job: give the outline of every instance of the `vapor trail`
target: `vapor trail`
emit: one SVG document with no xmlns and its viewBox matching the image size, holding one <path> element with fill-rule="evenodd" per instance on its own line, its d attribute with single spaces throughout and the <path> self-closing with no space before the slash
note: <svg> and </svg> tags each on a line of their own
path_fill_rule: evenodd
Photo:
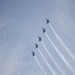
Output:
<svg viewBox="0 0 75 75">
<path fill-rule="evenodd" d="M 38 49 L 39 52 L 46 64 L 49 68 L 49 70 L 53 73 L 51 74 L 56 75 L 55 71 L 53 69 L 49 64 L 45 58 L 44 57 L 39 48 Z"/>
<path fill-rule="evenodd" d="M 43 42 L 42 40 L 41 42 L 45 50 L 48 54 L 51 59 L 58 69 L 63 75 L 66 75 L 63 71 L 59 66 L 55 60 L 49 52 Z"/>
<path fill-rule="evenodd" d="M 45 71 L 38 60 L 36 56 L 34 56 L 35 59 L 41 69 L 44 74 L 45 75 L 47 75 Z"/>
<path fill-rule="evenodd" d="M 65 49 L 73 60 L 75 61 L 75 56 L 73 54 L 67 47 L 63 42 L 56 32 L 53 28 L 51 24 L 49 22 L 49 25 L 56 36 L 57 38 Z"/>
<path fill-rule="evenodd" d="M 50 38 L 47 33 L 45 33 L 48 39 L 52 45 L 55 49 L 56 51 L 64 62 L 70 70 L 74 73 L 75 73 L 73 69 L 66 59 L 64 57 L 59 51 Z"/>
</svg>

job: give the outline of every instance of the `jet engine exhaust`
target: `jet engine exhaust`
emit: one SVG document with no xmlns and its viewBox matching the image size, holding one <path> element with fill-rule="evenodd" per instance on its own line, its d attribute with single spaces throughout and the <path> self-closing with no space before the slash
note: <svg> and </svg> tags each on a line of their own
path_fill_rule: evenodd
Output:
<svg viewBox="0 0 75 75">
<path fill-rule="evenodd" d="M 45 71 L 38 60 L 36 56 L 34 57 L 39 66 L 44 74 L 45 75 L 47 75 Z"/>
<path fill-rule="evenodd" d="M 59 66 L 55 60 L 49 52 L 43 42 L 42 40 L 41 42 L 45 50 L 49 56 L 50 58 L 58 69 L 63 75 L 66 75 L 63 71 Z"/>
<path fill-rule="evenodd" d="M 75 61 L 75 56 L 73 54 L 67 47 L 63 42 L 59 36 L 53 28 L 51 24 L 49 22 L 49 25 L 52 30 L 56 36 L 57 38 L 65 49 L 72 59 Z"/>
<path fill-rule="evenodd" d="M 53 73 L 51 74 L 56 75 L 55 71 L 53 69 L 49 64 L 45 58 L 44 57 L 42 53 L 38 47 L 38 50 L 39 52 L 46 64 L 49 68 L 49 70 Z"/>
<path fill-rule="evenodd" d="M 46 34 L 45 32 L 46 36 L 56 51 L 64 62 L 69 69 L 74 73 L 75 73 L 73 69 L 66 59 L 64 57 L 59 51 L 50 38 L 47 33 Z"/>
</svg>

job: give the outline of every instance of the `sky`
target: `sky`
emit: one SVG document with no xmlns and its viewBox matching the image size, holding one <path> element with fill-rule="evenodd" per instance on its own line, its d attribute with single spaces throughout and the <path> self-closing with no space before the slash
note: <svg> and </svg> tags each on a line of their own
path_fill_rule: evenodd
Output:
<svg viewBox="0 0 75 75">
<path fill-rule="evenodd" d="M 65 58 L 69 63 L 73 69 L 74 71 L 75 69 L 75 62 L 66 51 L 65 49 L 60 42 L 54 33 L 51 28 L 46 22 L 46 18 L 48 18 L 50 22 L 51 25 L 62 40 L 68 49 L 75 55 L 75 34 L 75 0 L 0 0 L 0 75 L 44 75 L 44 74 L 33 56 L 32 55 L 31 51 L 34 51 L 37 58 L 41 65 L 45 71 L 47 75 L 52 75 L 52 73 L 49 69 L 47 65 L 44 61 L 39 52 L 38 49 L 35 48 L 35 43 L 38 43 L 40 49 L 43 55 L 56 73 L 58 75 L 62 75 L 55 65 L 49 57 L 47 53 L 42 45 L 38 40 L 38 36 L 41 36 L 42 38 L 42 40 L 49 52 L 66 75 L 75 75 L 70 69 L 70 68 L 66 66 L 66 65 L 55 50 L 51 43 L 49 41 L 47 37 L 42 31 L 42 27 L 45 28 L 46 28 L 46 32 L 49 36 L 55 45 L 58 49 L 64 56 Z"/>
</svg>

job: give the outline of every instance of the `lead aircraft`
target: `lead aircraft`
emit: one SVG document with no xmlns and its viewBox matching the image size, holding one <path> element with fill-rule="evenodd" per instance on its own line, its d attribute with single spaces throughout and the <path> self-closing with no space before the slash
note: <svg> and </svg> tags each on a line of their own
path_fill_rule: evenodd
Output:
<svg viewBox="0 0 75 75">
<path fill-rule="evenodd" d="M 47 23 L 48 25 L 49 23 L 49 19 L 46 19 Z"/>
</svg>

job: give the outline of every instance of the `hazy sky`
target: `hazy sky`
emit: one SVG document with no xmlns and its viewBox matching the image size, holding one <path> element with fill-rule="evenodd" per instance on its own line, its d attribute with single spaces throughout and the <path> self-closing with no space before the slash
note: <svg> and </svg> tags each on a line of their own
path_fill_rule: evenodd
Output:
<svg viewBox="0 0 75 75">
<path fill-rule="evenodd" d="M 65 49 L 54 34 L 50 27 L 46 23 L 46 18 L 48 18 L 49 19 L 52 26 L 57 33 L 60 37 L 62 40 L 70 50 L 73 54 L 74 56 L 75 54 L 75 17 L 75 0 L 0 0 L 0 75 L 44 75 L 42 71 L 38 65 L 34 57 L 32 57 L 31 51 L 35 51 L 36 55 L 37 58 L 47 74 L 48 75 L 52 75 L 52 74 L 48 67 L 42 58 L 38 51 L 35 47 L 35 43 L 38 43 L 39 45 L 39 47 L 42 53 L 48 62 L 56 72 L 58 74 L 56 75 L 61 75 L 60 71 L 59 71 L 55 65 L 49 57 L 47 53 L 45 51 L 41 43 L 39 43 L 38 38 L 38 36 L 41 36 L 42 38 L 42 40 L 53 57 L 62 70 L 67 74 L 65 75 L 74 75 L 72 71 L 67 67 L 63 61 L 59 56 L 52 45 L 47 38 L 45 34 L 42 33 L 42 27 L 46 28 L 46 31 L 49 36 L 53 42 L 59 50 L 64 56 L 68 62 L 69 62 L 73 69 L 74 71 L 75 69 L 75 61 L 73 61 L 69 54 L 65 51 Z"/>
</svg>

